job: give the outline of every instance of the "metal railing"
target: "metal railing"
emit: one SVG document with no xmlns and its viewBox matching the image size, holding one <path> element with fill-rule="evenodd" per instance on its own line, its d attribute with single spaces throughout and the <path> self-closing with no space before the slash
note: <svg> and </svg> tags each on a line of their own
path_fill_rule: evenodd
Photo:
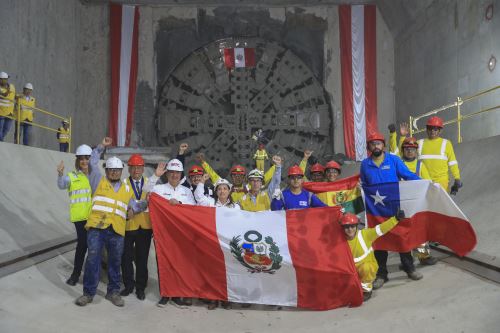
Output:
<svg viewBox="0 0 500 333">
<path fill-rule="evenodd" d="M 15 111 L 17 112 L 17 116 L 13 115 L 8 115 L 3 117 L 9 118 L 16 121 L 17 135 L 15 139 L 17 144 L 22 144 L 20 137 L 20 127 L 22 123 L 26 123 L 46 130 L 61 134 L 62 133 L 59 129 L 55 129 L 32 121 L 32 122 L 21 120 L 22 114 L 21 105 L 18 100 L 24 96 L 22 95 L 16 95 L 15 100 Z M 69 123 L 68 144 L 68 152 L 72 151 L 71 150 L 72 134 L 72 121 L 71 116 L 67 118 L 59 115 L 37 107 L 29 107 L 25 106 L 25 108 L 48 115 L 50 117 L 56 118 L 61 120 L 68 119 Z M 13 101 L 0 97 L 0 100 L 4 100 L 9 102 Z"/>
<path fill-rule="evenodd" d="M 500 108 L 500 104 L 473 112 L 466 115 L 462 115 L 463 110 L 462 105 L 467 102 L 471 101 L 485 95 L 490 94 L 495 91 L 500 89 L 500 85 L 499 85 L 492 88 L 485 90 L 479 92 L 473 95 L 464 98 L 458 97 L 455 102 L 439 107 L 421 115 L 415 117 L 411 116 L 409 117 L 410 131 L 410 136 L 420 133 L 425 132 L 426 129 L 419 129 L 417 125 L 417 121 L 428 116 L 437 114 L 444 111 L 451 109 L 456 108 L 457 115 L 456 118 L 449 120 L 444 122 L 444 126 L 452 124 L 457 123 L 457 142 L 461 143 L 463 139 L 461 133 L 461 123 L 462 121 L 473 117 L 483 113 L 499 110 Z"/>
</svg>

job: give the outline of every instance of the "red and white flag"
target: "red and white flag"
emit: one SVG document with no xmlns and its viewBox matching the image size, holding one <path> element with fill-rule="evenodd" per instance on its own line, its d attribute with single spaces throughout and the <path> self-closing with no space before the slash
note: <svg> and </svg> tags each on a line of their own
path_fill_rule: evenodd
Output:
<svg viewBox="0 0 500 333">
<path fill-rule="evenodd" d="M 149 205 L 157 256 L 160 294 L 166 297 L 199 297 L 209 299 L 248 303 L 289 306 L 323 310 L 344 306 L 359 306 L 362 302 L 362 290 L 351 253 L 338 221 L 340 209 L 333 207 L 286 211 L 269 211 L 255 213 L 232 209 L 179 205 L 173 206 L 160 196 L 152 193 Z"/>
<path fill-rule="evenodd" d="M 113 141 L 118 146 L 128 146 L 130 143 L 130 137 L 132 130 L 135 99 L 138 61 L 138 33 L 139 11 L 137 6 L 122 5 L 110 3 L 110 38 L 111 60 L 111 103 L 109 123 L 109 134 Z"/>
<path fill-rule="evenodd" d="M 224 51 L 224 63 L 227 68 L 236 68 L 255 67 L 255 48 L 225 48 Z"/>
<path fill-rule="evenodd" d="M 376 68 L 376 5 L 340 5 L 339 10 L 341 69 L 343 121 L 345 150 L 347 157 L 360 161 L 367 157 L 366 144 L 366 136 L 378 130 L 377 119 L 377 91 Z"/>
<path fill-rule="evenodd" d="M 363 186 L 368 226 L 374 227 L 394 215 L 399 208 L 405 212 L 406 219 L 402 220 L 393 230 L 375 241 L 373 245 L 374 249 L 386 250 L 398 252 L 408 252 L 427 241 L 434 241 L 446 246 L 460 256 L 464 256 L 474 248 L 477 242 L 475 233 L 468 219 L 447 193 L 439 184 L 426 180 L 416 180 Z"/>
</svg>

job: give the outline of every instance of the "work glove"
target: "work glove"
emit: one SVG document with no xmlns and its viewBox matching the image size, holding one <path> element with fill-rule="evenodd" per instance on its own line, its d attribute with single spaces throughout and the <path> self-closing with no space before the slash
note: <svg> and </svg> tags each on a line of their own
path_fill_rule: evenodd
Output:
<svg viewBox="0 0 500 333">
<path fill-rule="evenodd" d="M 389 124 L 388 127 L 390 133 L 392 133 L 396 132 L 396 128 L 395 124 Z"/>
<path fill-rule="evenodd" d="M 282 193 L 280 189 L 281 188 L 276 188 L 273 193 L 272 198 L 273 199 L 281 199 Z"/>
<path fill-rule="evenodd" d="M 403 209 L 402 211 L 399 207 L 398 210 L 395 216 L 398 221 L 398 222 L 404 219 L 405 219 L 405 213 Z"/>
<path fill-rule="evenodd" d="M 450 194 L 452 195 L 456 195 L 458 191 L 463 185 L 461 181 L 457 179 L 455 179 L 453 186 L 451 188 Z"/>
</svg>

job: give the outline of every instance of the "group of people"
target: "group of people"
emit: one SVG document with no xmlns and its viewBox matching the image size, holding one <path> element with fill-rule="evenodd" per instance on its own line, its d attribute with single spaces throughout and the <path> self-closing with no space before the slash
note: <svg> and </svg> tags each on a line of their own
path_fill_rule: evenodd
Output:
<svg viewBox="0 0 500 333">
<path fill-rule="evenodd" d="M 139 300 L 144 300 L 148 279 L 147 263 L 153 233 L 148 213 L 148 194 L 154 193 L 168 200 L 171 205 L 194 205 L 231 208 L 255 212 L 270 210 L 302 209 L 338 205 L 328 192 L 316 195 L 304 189 L 303 185 L 311 151 L 304 151 L 304 158 L 300 163 L 289 168 L 287 174 L 288 186 L 285 190 L 280 189 L 282 166 L 282 158 L 276 155 L 272 157 L 272 166 L 265 172 L 260 167 L 249 171 L 239 164 L 230 169 L 230 180 L 222 178 L 207 162 L 203 153 L 196 154 L 196 165 L 192 166 L 184 177 L 185 154 L 189 147 L 185 142 L 179 146 L 178 155 L 167 163 L 159 163 L 153 175 L 148 179 L 143 175 L 145 163 L 139 154 L 132 155 L 128 161 L 129 178 L 121 179 L 124 163 L 115 156 L 106 160 L 104 177 L 98 166 L 100 157 L 106 147 L 112 144 L 111 138 L 105 138 L 93 151 L 88 145 L 79 146 L 76 152 L 75 170 L 64 175 L 64 163 L 58 165 L 58 188 L 68 190 L 70 198 L 70 217 L 76 228 L 77 238 L 73 272 L 66 282 L 73 286 L 78 283 L 87 251 L 83 282 L 83 295 L 76 300 L 77 305 L 84 306 L 93 301 L 99 280 L 102 250 L 106 248 L 108 255 L 108 282 L 106 298 L 117 306 L 124 306 L 123 298 L 134 292 Z M 367 185 L 405 180 L 429 179 L 448 189 L 448 171 L 450 167 L 455 180 L 451 190 L 455 194 L 462 185 L 457 164 L 451 143 L 439 136 L 444 124 L 439 117 L 432 117 L 427 124 L 427 138 L 419 141 L 409 137 L 407 124 L 401 124 L 399 145 L 394 125 L 390 126 L 390 153 L 385 152 L 385 137 L 380 133 L 374 133 L 367 138 L 367 148 L 371 155 L 361 163 L 360 182 Z M 371 297 L 372 289 L 380 288 L 388 280 L 387 261 L 387 251 L 373 251 L 371 244 L 379 237 L 390 231 L 404 216 L 404 212 L 400 212 L 374 228 L 359 229 L 360 219 L 353 213 L 344 213 L 339 221 L 351 249 L 366 301 Z M 330 161 L 323 166 L 317 162 L 309 167 L 309 178 L 315 182 L 334 182 L 341 173 L 341 165 L 335 161 Z M 419 280 L 423 275 L 415 270 L 412 253 L 400 253 L 403 269 L 412 280 Z M 157 305 L 162 307 L 170 303 L 178 307 L 185 307 L 192 304 L 192 299 L 176 297 L 172 295 L 162 295 Z M 427 244 L 423 244 L 415 251 L 421 264 L 434 265 L 437 261 L 430 254 Z M 215 309 L 219 305 L 217 300 L 205 300 L 209 309 Z M 228 308 L 231 304 L 223 301 L 222 306 Z M 206 185 L 209 179 L 214 187 Z"/>
<path fill-rule="evenodd" d="M 4 141 L 14 123 L 15 127 L 14 134 L 14 141 L 16 144 L 19 137 L 23 145 L 30 145 L 33 119 L 33 109 L 36 108 L 36 99 L 32 96 L 33 90 L 33 83 L 26 83 L 23 87 L 22 94 L 16 94 L 15 85 L 9 82 L 9 75 L 5 72 L 0 72 L 0 141 Z M 69 120 L 63 119 L 61 128 L 58 128 L 57 137 L 59 144 L 59 150 L 62 152 L 67 152 L 69 147 Z"/>
</svg>

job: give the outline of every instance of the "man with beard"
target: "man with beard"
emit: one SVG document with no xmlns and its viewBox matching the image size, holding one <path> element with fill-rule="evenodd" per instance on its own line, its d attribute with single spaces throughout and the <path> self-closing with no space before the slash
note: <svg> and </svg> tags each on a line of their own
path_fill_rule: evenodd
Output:
<svg viewBox="0 0 500 333">
<path fill-rule="evenodd" d="M 408 168 L 399 157 L 391 154 L 384 153 L 385 143 L 385 137 L 380 133 L 377 132 L 370 135 L 367 140 L 367 147 L 371 155 L 362 161 L 360 169 L 360 180 L 363 185 L 370 185 L 394 182 L 399 182 L 400 179 L 409 180 L 419 180 L 420 178 L 408 169 Z M 388 279 L 387 262 L 388 252 L 383 250 L 375 250 L 374 253 L 379 267 L 377 273 L 377 277 L 373 284 L 373 289 L 379 289 Z M 416 271 L 413 262 L 413 258 L 410 251 L 404 253 L 400 253 L 400 257 L 403 269 L 407 274 L 410 279 L 417 280 L 423 278 L 422 274 Z"/>
</svg>

